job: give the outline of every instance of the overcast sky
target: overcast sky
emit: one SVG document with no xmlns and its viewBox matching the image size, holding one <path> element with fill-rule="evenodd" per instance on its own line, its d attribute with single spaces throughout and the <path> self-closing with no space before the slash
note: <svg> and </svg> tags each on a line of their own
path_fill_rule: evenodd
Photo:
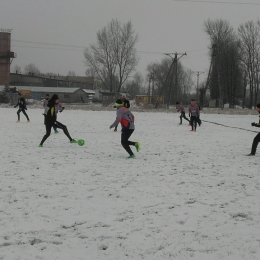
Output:
<svg viewBox="0 0 260 260">
<path fill-rule="evenodd" d="M 231 26 L 237 29 L 239 25 L 251 20 L 256 22 L 259 18 L 260 8 L 260 0 L 249 0 L 217 1 L 207 0 L 203 1 L 149 0 L 48 0 L 41 1 L 36 0 L 1 0 L 0 17 L 0 26 L 4 29 L 12 29 L 12 36 L 11 50 L 17 53 L 17 58 L 13 60 L 11 69 L 16 65 L 20 66 L 23 72 L 25 66 L 31 63 L 35 64 L 42 73 L 51 72 L 66 76 L 69 71 L 74 71 L 79 76 L 84 76 L 86 69 L 83 52 L 85 47 L 96 42 L 96 33 L 114 19 L 118 19 L 122 24 L 131 20 L 135 32 L 140 37 L 136 47 L 140 58 L 137 70 L 145 75 L 147 65 L 152 62 L 160 62 L 165 57 L 164 53 L 188 53 L 181 60 L 184 66 L 194 71 L 205 72 L 200 77 L 206 77 L 210 62 L 208 55 L 209 40 L 203 29 L 204 22 L 208 19 L 223 19 L 229 21 Z"/>
</svg>

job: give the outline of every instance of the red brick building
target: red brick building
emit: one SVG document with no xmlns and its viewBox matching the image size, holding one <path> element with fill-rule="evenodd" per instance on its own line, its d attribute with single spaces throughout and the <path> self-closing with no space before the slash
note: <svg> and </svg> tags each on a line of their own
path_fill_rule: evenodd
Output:
<svg viewBox="0 0 260 260">
<path fill-rule="evenodd" d="M 0 29 L 0 85 L 9 85 L 10 75 L 10 65 L 14 57 L 15 59 L 16 55 L 15 53 L 11 51 L 11 30 L 6 29 Z"/>
</svg>

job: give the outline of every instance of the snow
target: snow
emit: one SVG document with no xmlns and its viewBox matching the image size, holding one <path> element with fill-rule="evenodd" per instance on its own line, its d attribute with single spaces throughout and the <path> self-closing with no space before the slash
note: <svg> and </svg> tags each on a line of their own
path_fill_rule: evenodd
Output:
<svg viewBox="0 0 260 260">
<path fill-rule="evenodd" d="M 179 113 L 147 112 L 134 112 L 136 129 L 129 140 L 141 142 L 141 152 L 136 154 L 136 159 L 126 159 L 127 154 L 120 145 L 120 131 L 114 132 L 108 128 L 115 118 L 115 111 L 100 111 L 66 110 L 58 115 L 58 121 L 67 125 L 72 138 L 85 140 L 85 145 L 81 147 L 76 144 L 70 144 L 66 136 L 61 132 L 51 135 L 42 148 L 37 147 L 46 131 L 43 122 L 42 109 L 33 108 L 26 110 L 32 122 L 28 123 L 22 113 L 20 123 L 15 123 L 17 109 L 1 107 L 0 111 L 1 115 L 1 134 L 0 149 L 1 153 L 0 218 L 0 260 L 47 260 L 58 259 L 62 260 L 109 259 L 113 260 L 132 259 L 196 259 L 200 260 L 219 259 L 231 260 L 246 259 L 259 259 L 260 247 L 260 189 L 259 164 L 260 152 L 253 157 L 247 157 L 254 137 L 259 129 L 251 127 L 251 122 L 259 121 L 257 114 L 245 115 L 212 114 L 206 113 L 200 115 L 203 123 L 196 133 L 190 132 L 186 121 L 179 126 Z"/>
</svg>

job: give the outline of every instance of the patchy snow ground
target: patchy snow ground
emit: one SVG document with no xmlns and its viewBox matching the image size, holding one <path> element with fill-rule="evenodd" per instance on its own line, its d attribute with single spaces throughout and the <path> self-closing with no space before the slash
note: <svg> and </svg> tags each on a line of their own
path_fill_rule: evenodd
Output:
<svg viewBox="0 0 260 260">
<path fill-rule="evenodd" d="M 243 260 L 259 259 L 260 251 L 260 147 L 255 157 L 247 157 L 254 137 L 256 133 L 244 130 L 258 131 L 250 123 L 258 120 L 258 115 L 234 115 L 202 114 L 203 125 L 195 133 L 189 132 L 190 128 L 185 121 L 183 125 L 179 125 L 179 113 L 156 113 L 134 112 L 136 129 L 130 140 L 141 142 L 141 150 L 136 159 L 126 159 L 127 155 L 120 144 L 120 132 L 113 132 L 108 128 L 115 118 L 115 111 L 96 111 L 66 110 L 58 115 L 58 120 L 66 125 L 72 137 L 85 139 L 85 146 L 81 147 L 76 144 L 70 144 L 64 133 L 52 134 L 41 149 L 37 147 L 45 133 L 42 113 L 42 109 L 27 109 L 31 122 L 27 124 L 25 118 L 21 113 L 21 123 L 16 123 L 16 108 L 0 108 L 1 120 L 0 162 L 1 167 L 0 190 L 0 259 L 9 260 L 69 260 L 102 259 L 106 260 L 139 259 L 196 259 L 200 260 L 221 259 Z M 230 127 L 209 123 L 204 121 L 216 122 Z"/>
</svg>

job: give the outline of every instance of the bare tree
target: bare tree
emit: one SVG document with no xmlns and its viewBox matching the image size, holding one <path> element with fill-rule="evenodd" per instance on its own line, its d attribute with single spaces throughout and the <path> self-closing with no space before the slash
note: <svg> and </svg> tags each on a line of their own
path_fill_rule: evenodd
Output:
<svg viewBox="0 0 260 260">
<path fill-rule="evenodd" d="M 132 80 L 127 80 L 123 88 L 121 89 L 128 93 L 133 98 L 131 99 L 135 98 L 136 95 L 140 94 L 144 94 L 144 79 L 142 75 L 143 74 L 137 73 L 133 76 Z"/>
<path fill-rule="evenodd" d="M 45 73 L 41 73 L 40 75 L 46 77 L 55 77 L 60 75 L 55 73 L 49 72 Z"/>
<path fill-rule="evenodd" d="M 178 79 L 180 90 L 180 100 L 187 105 L 188 105 L 189 101 L 188 102 L 188 97 L 191 91 L 192 91 L 192 87 L 194 86 L 194 82 L 192 78 L 193 74 L 192 70 L 184 68 L 180 63 L 181 66 L 179 66 L 178 75 L 179 79 Z"/>
<path fill-rule="evenodd" d="M 163 97 L 167 98 L 169 91 L 169 78 L 173 77 L 173 75 L 171 67 L 172 61 L 168 58 L 164 58 L 160 63 L 158 62 L 150 63 L 147 67 L 147 73 L 148 71 L 147 77 L 147 81 L 149 81 L 150 77 L 152 74 L 156 74 L 156 78 L 155 76 L 156 81 L 155 86 L 153 92 L 154 95 L 165 96 Z"/>
<path fill-rule="evenodd" d="M 26 65 L 24 69 L 24 73 L 27 74 L 31 75 L 38 76 L 40 75 L 40 71 L 35 64 L 31 63 L 27 65 Z"/>
<path fill-rule="evenodd" d="M 241 60 L 246 70 L 247 71 L 243 74 L 246 75 L 248 79 L 250 100 L 249 101 L 249 107 L 252 108 L 253 104 L 257 104 L 257 98 L 259 90 L 259 84 L 260 62 L 260 22 L 254 23 L 252 20 L 242 25 L 239 26 L 238 31 L 240 38 L 240 56 Z"/>
<path fill-rule="evenodd" d="M 22 71 L 20 66 L 16 65 L 15 65 L 12 70 L 14 72 L 12 73 L 16 73 L 20 74 Z"/>
<path fill-rule="evenodd" d="M 94 71 L 97 76 L 101 79 L 104 85 L 111 91 L 120 91 L 121 87 L 129 77 L 134 70 L 138 62 L 135 46 L 138 40 L 138 36 L 134 34 L 131 21 L 126 23 L 122 27 L 118 20 L 112 20 L 109 24 L 97 33 L 97 44 L 91 44 L 90 47 L 85 49 L 84 54 L 86 60 L 85 62 L 91 71 Z"/>
<path fill-rule="evenodd" d="M 239 57 L 238 40 L 233 28 L 229 24 L 229 22 L 221 20 L 214 21 L 208 20 L 204 23 L 205 27 L 205 32 L 210 36 L 211 46 L 214 46 L 215 50 L 214 51 L 212 69 L 210 77 L 210 92 L 211 98 L 218 99 L 220 100 L 220 106 L 223 107 L 223 103 L 229 102 L 230 107 L 234 107 L 237 97 L 237 89 L 242 88 L 241 77 L 241 71 Z"/>
<path fill-rule="evenodd" d="M 91 77 L 97 77 L 98 76 L 95 70 L 96 69 L 90 68 L 88 68 L 85 72 L 86 76 Z"/>
<path fill-rule="evenodd" d="M 147 68 L 148 74 L 148 79 L 151 74 L 155 74 L 156 83 L 155 86 L 156 87 L 153 92 L 157 95 L 164 96 L 169 104 L 175 104 L 177 97 L 179 100 L 177 101 L 183 100 L 186 104 L 187 100 L 187 95 L 191 90 L 191 86 L 195 84 L 192 80 L 192 72 L 190 69 L 186 69 L 179 61 L 177 67 L 177 75 L 173 65 L 175 65 L 172 60 L 168 58 L 164 58 L 160 63 L 153 63 L 149 64 Z M 175 83 L 177 77 L 178 87 Z M 176 94 L 178 90 L 178 95 Z"/>
<path fill-rule="evenodd" d="M 72 77 L 76 76 L 76 75 L 75 71 L 68 71 L 67 76 L 71 76 Z"/>
</svg>

